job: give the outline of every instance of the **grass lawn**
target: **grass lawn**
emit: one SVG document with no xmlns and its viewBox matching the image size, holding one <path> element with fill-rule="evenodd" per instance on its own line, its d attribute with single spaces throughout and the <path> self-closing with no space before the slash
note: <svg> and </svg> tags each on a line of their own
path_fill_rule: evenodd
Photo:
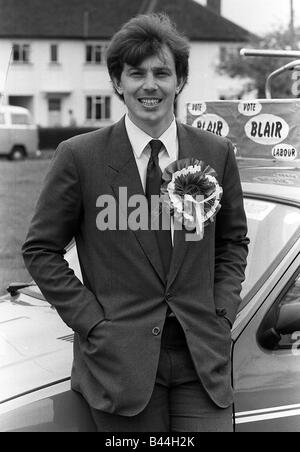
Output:
<svg viewBox="0 0 300 452">
<path fill-rule="evenodd" d="M 27 281 L 31 279 L 25 268 L 21 254 L 21 247 L 24 242 L 37 199 L 50 161 L 49 159 L 37 160 L 27 160 L 19 162 L 11 162 L 1 159 L 0 162 L 0 295 L 3 295 L 8 284 L 13 281 Z"/>
</svg>

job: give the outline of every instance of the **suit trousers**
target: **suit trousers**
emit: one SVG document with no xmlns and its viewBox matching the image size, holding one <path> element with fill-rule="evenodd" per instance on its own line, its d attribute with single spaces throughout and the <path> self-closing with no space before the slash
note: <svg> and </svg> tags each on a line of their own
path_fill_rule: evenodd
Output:
<svg viewBox="0 0 300 452">
<path fill-rule="evenodd" d="M 128 417 L 106 413 L 91 408 L 92 415 L 99 432 L 233 432 L 232 411 L 232 406 L 224 409 L 217 406 L 209 397 L 196 374 L 183 331 L 176 317 L 167 317 L 162 335 L 161 350 L 155 386 L 149 402 L 145 409 L 136 416 Z M 202 363 L 205 367 L 205 355 Z"/>
</svg>

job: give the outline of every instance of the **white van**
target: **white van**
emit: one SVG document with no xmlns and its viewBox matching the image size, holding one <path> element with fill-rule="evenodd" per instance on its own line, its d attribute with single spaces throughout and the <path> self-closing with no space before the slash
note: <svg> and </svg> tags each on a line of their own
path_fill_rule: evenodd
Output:
<svg viewBox="0 0 300 452">
<path fill-rule="evenodd" d="M 36 125 L 32 121 L 30 113 L 26 108 L 7 105 L 0 106 L 0 155 L 5 155 L 12 160 L 21 160 L 27 157 L 34 156 L 38 156 L 40 153 L 38 149 L 38 130 Z"/>
</svg>

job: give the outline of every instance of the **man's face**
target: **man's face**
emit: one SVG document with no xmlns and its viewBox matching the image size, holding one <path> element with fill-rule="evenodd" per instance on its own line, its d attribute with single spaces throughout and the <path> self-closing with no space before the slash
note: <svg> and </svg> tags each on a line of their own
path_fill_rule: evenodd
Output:
<svg viewBox="0 0 300 452">
<path fill-rule="evenodd" d="M 119 94 L 123 95 L 130 119 L 140 128 L 153 137 L 159 137 L 169 126 L 173 120 L 174 112 L 174 101 L 176 93 L 180 90 L 182 83 L 177 77 L 174 58 L 168 47 L 164 47 L 160 55 L 153 56 L 145 59 L 139 66 L 135 67 L 125 64 L 119 82 L 115 81 L 115 85 Z"/>
</svg>

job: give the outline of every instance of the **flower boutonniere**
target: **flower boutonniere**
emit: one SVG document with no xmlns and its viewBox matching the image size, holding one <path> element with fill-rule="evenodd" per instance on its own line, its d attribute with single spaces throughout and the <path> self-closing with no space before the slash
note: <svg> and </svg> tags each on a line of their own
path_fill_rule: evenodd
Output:
<svg viewBox="0 0 300 452">
<path fill-rule="evenodd" d="M 202 240 L 204 233 L 204 228 L 208 223 L 212 222 L 221 206 L 220 203 L 223 191 L 218 182 L 216 172 L 208 165 L 204 162 L 196 159 L 185 159 L 178 160 L 168 166 L 163 173 L 163 181 L 161 189 L 162 196 L 174 216 L 174 220 L 181 223 L 187 230 L 192 231 L 196 229 L 197 236 Z"/>
</svg>

